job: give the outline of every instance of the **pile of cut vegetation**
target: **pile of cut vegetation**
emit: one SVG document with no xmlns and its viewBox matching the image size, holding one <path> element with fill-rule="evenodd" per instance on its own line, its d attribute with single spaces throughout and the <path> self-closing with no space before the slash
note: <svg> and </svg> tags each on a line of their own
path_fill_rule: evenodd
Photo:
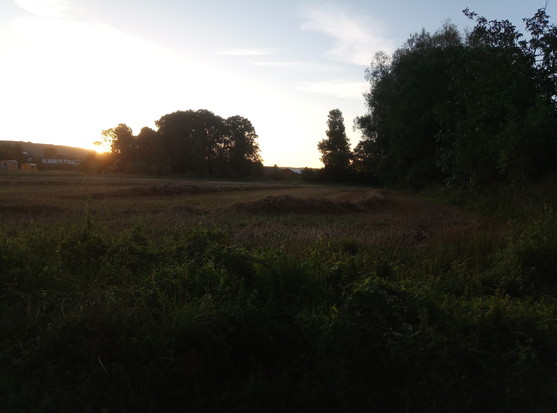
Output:
<svg viewBox="0 0 557 413">
<path fill-rule="evenodd" d="M 341 214 L 357 212 L 367 212 L 372 210 L 376 210 L 384 206 L 386 202 L 386 198 L 380 194 L 366 197 L 356 202 L 344 201 L 334 201 L 327 199 L 322 199 L 300 198 L 288 195 L 270 196 L 251 201 L 236 203 L 229 208 L 235 211 L 259 214 L 285 214 L 289 213 L 300 214 Z"/>
<path fill-rule="evenodd" d="M 38 205 L 22 205 L 8 204 L 6 205 L 0 205 L 0 214 L 36 214 L 40 215 L 58 213 L 65 212 L 64 208 L 58 206 L 46 205 L 36 204 Z"/>
<path fill-rule="evenodd" d="M 194 185 L 190 184 L 186 185 L 174 185 L 167 184 L 163 185 L 136 186 L 118 191 L 114 192 L 113 195 L 118 196 L 160 196 L 171 195 L 194 194 L 215 192 L 219 192 L 223 191 L 222 187 L 217 185 Z"/>
<path fill-rule="evenodd" d="M 91 197 L 91 199 L 123 198 L 128 197 L 170 196 L 203 194 L 210 193 L 261 190 L 283 188 L 280 186 L 254 185 L 228 185 L 212 184 L 202 185 L 192 184 L 182 185 L 164 184 L 162 185 L 139 185 L 113 191 L 109 192 L 103 192 L 93 193 L 89 195 L 84 194 L 67 196 L 67 198 L 84 198 Z"/>
</svg>

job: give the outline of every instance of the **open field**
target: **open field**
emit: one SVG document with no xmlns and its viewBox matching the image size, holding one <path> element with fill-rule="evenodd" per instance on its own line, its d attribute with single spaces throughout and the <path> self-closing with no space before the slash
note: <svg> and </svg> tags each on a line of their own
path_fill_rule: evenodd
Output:
<svg viewBox="0 0 557 413">
<path fill-rule="evenodd" d="M 415 244 L 430 238 L 435 234 L 460 228 L 467 231 L 475 231 L 488 223 L 458 208 L 437 205 L 395 192 L 361 187 L 272 183 L 191 181 L 118 177 L 97 177 L 54 175 L 38 176 L 16 176 L 0 176 L 0 183 L 2 226 L 9 232 L 45 226 L 51 229 L 82 224 L 86 214 L 93 218 L 99 228 L 107 228 L 113 233 L 139 221 L 151 231 L 161 232 L 177 226 L 202 224 L 221 229 L 230 234 L 233 240 L 247 247 L 280 246 L 297 248 L 326 240 L 351 240 L 370 246 Z"/>
<path fill-rule="evenodd" d="M 481 210 L 496 204 L 489 215 L 389 190 L 356 186 L 291 184 L 287 182 L 231 182 L 47 174 L 0 174 L 0 367 L 0 412 L 212 412 L 301 411 L 478 412 L 552 412 L 557 404 L 557 221 L 553 212 L 555 185 L 481 197 Z"/>
</svg>

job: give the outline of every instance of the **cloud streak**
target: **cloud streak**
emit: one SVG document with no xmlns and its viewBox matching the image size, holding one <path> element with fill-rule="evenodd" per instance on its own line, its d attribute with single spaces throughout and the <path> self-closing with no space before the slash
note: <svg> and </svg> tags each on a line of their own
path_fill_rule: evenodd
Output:
<svg viewBox="0 0 557 413">
<path fill-rule="evenodd" d="M 294 66 L 299 64 L 295 62 L 283 61 L 258 61 L 253 63 L 253 65 L 257 66 L 268 67 L 289 67 Z"/>
<path fill-rule="evenodd" d="M 296 89 L 311 93 L 325 94 L 342 99 L 353 99 L 351 98 L 362 99 L 363 94 L 369 87 L 369 83 L 365 82 L 350 82 L 335 80 L 330 81 L 316 82 L 309 82 L 301 85 Z"/>
<path fill-rule="evenodd" d="M 68 0 L 14 0 L 15 4 L 22 9 L 36 16 L 50 18 L 60 18 L 65 16 L 70 7 Z"/>
<path fill-rule="evenodd" d="M 219 52 L 220 55 L 229 56 L 263 56 L 272 55 L 276 53 L 275 49 L 253 48 L 236 48 L 224 50 Z"/>
<path fill-rule="evenodd" d="M 393 41 L 384 36 L 381 23 L 368 16 L 357 15 L 350 9 L 331 4 L 329 5 L 302 9 L 302 17 L 301 30 L 322 33 L 333 39 L 332 49 L 328 51 L 329 55 L 338 60 L 359 65 L 368 65 L 371 61 L 374 54 L 379 50 L 389 51 L 393 50 Z"/>
</svg>

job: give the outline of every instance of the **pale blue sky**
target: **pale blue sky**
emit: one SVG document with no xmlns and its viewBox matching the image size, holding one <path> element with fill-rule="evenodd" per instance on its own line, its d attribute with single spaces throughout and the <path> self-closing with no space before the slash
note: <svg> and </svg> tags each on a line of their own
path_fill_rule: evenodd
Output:
<svg viewBox="0 0 557 413">
<path fill-rule="evenodd" d="M 154 126 L 154 121 L 163 115 L 177 110 L 208 109 L 221 116 L 241 115 L 251 120 L 256 129 L 265 165 L 320 166 L 317 142 L 325 136 L 328 111 L 338 107 L 343 113 L 352 146 L 359 141 L 358 133 L 352 131 L 353 118 L 366 112 L 362 95 L 368 88 L 363 73 L 377 50 L 392 51 L 403 44 L 409 35 L 424 28 L 435 32 L 447 18 L 463 29 L 472 24 L 461 12 L 466 6 L 489 19 L 509 19 L 523 31 L 522 18 L 531 16 L 546 4 L 545 0 L 426 0 L 420 1 L 402 0 L 390 2 L 376 0 L 320 1 L 272 0 L 203 1 L 139 0 L 0 0 L 0 139 L 18 139 L 90 147 L 104 129 L 126 122 L 137 134 L 142 126 Z M 550 16 L 557 6 L 550 1 L 547 9 Z"/>
</svg>

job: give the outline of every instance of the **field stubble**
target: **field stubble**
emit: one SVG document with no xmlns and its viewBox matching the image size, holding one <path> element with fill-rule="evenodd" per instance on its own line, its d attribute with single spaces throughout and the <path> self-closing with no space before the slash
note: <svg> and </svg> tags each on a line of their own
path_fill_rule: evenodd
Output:
<svg viewBox="0 0 557 413">
<path fill-rule="evenodd" d="M 0 366 L 0 411 L 97 411 L 251 411 L 552 412 L 557 401 L 555 332 L 557 285 L 555 280 L 556 222 L 551 208 L 520 225 L 392 191 L 360 187 L 195 181 L 106 177 L 0 175 Z"/>
<path fill-rule="evenodd" d="M 426 202 L 411 196 L 384 190 L 349 186 L 318 186 L 314 185 L 238 182 L 188 181 L 118 177 L 38 176 L 12 177 L 4 176 L 0 181 L 2 227 L 8 234 L 31 228 L 44 227 L 58 230 L 67 226 L 81 225 L 86 214 L 94 220 L 98 228 L 112 234 L 139 222 L 155 235 L 180 226 L 203 225 L 225 231 L 236 242 L 247 247 L 281 247 L 294 251 L 317 242 L 351 240 L 366 246 L 405 246 L 424 242 L 437 233 L 462 229 L 467 233 L 481 227 L 479 219 L 456 208 Z"/>
</svg>

